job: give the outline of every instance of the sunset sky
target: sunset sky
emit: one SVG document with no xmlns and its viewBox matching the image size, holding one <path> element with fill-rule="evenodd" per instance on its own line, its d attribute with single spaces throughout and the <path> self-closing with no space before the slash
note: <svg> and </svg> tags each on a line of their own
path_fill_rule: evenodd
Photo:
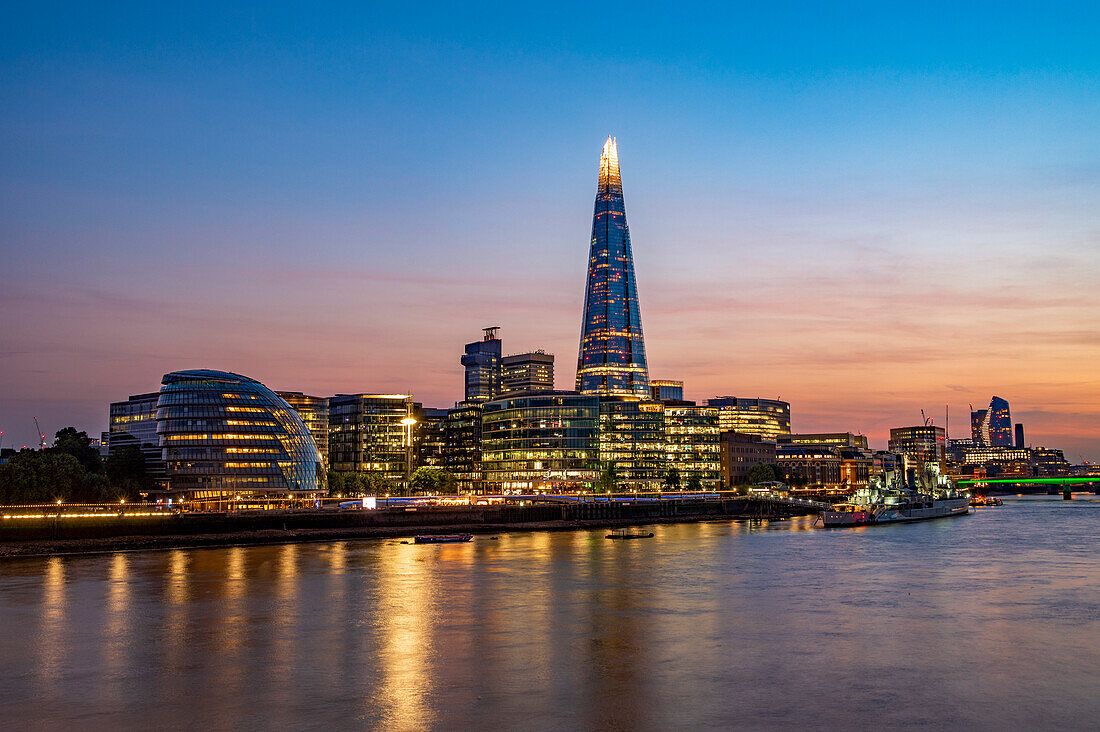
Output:
<svg viewBox="0 0 1100 732">
<path fill-rule="evenodd" d="M 1063 448 L 1069 461 L 1100 460 L 1100 11 L 1091 3 L 827 3 L 779 2 L 649 11 L 636 4 L 381 5 L 294 9 L 194 3 L 175 6 L 28 3 L 5 7 L 0 42 L 0 423 L 4 446 L 33 444 L 35 414 L 48 434 L 70 423 L 95 435 L 106 428 L 108 402 L 158 388 L 162 373 L 188 367 L 239 371 L 273 387 L 317 394 L 408 391 L 427 406 L 449 406 L 462 397 L 461 346 L 497 324 L 507 353 L 541 347 L 557 355 L 557 387 L 573 388 L 599 152 L 608 133 L 617 136 L 651 377 L 683 379 L 688 399 L 725 395 L 788 399 L 795 431 L 857 431 L 884 449 L 889 427 L 920 424 L 922 408 L 940 424 L 949 403 L 952 436 L 969 435 L 968 403 L 984 407 L 994 393 L 1009 401 L 1031 444 Z"/>
</svg>

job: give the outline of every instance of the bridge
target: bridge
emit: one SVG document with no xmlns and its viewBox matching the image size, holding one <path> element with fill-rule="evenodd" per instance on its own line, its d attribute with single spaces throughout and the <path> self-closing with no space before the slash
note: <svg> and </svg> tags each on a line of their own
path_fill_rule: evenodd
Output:
<svg viewBox="0 0 1100 732">
<path fill-rule="evenodd" d="M 960 484 L 1013 484 L 1020 485 L 1041 484 L 1064 485 L 1074 485 L 1093 484 L 1100 485 L 1100 477 L 1090 476 L 1054 478 L 1008 478 L 986 479 L 961 479 L 956 482 Z"/>
</svg>

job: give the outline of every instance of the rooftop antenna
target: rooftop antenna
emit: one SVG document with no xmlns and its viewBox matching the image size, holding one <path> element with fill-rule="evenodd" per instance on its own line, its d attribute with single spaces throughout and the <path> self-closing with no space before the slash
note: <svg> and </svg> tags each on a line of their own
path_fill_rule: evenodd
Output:
<svg viewBox="0 0 1100 732">
<path fill-rule="evenodd" d="M 500 328 L 500 326 L 493 326 L 489 327 L 486 327 L 482 329 L 484 332 L 484 336 L 483 340 L 486 341 L 492 340 L 496 338 L 496 333 Z"/>
</svg>

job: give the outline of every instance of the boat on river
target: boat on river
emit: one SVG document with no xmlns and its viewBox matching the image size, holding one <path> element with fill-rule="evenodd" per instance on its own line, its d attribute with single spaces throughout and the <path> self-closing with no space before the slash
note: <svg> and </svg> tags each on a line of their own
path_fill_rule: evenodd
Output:
<svg viewBox="0 0 1100 732">
<path fill-rule="evenodd" d="M 450 534 L 448 535 L 418 535 L 414 536 L 414 543 L 419 544 L 459 543 L 468 542 L 472 540 L 473 534 Z"/>
<path fill-rule="evenodd" d="M 994 496 L 981 495 L 971 496 L 970 505 L 976 507 L 982 507 L 999 506 L 1003 505 L 1002 499 Z"/>
<path fill-rule="evenodd" d="M 857 492 L 844 503 L 837 504 L 821 513 L 818 520 L 827 528 L 858 526 L 900 522 L 907 522 L 951 517 L 969 514 L 970 494 L 949 489 L 937 489 L 930 493 L 923 493 L 911 490 L 892 490 L 866 489 Z"/>
<path fill-rule="evenodd" d="M 624 540 L 650 538 L 654 537 L 654 532 L 644 533 L 629 532 L 625 529 L 612 530 L 614 531 L 610 534 L 606 535 L 605 539 Z"/>
</svg>

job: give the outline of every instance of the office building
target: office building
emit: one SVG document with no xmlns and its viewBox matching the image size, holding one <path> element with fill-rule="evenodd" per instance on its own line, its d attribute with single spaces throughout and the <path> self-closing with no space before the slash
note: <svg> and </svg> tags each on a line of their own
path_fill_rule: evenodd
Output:
<svg viewBox="0 0 1100 732">
<path fill-rule="evenodd" d="M 576 385 L 577 391 L 583 394 L 649 399 L 649 382 L 630 238 L 626 218 L 616 141 L 609 137 L 603 148 L 594 211 Z"/>
<path fill-rule="evenodd" d="M 684 402 L 683 389 L 683 381 L 667 380 L 650 380 L 649 384 L 650 388 L 650 400 L 658 402 Z"/>
<path fill-rule="evenodd" d="M 327 469 L 328 463 L 329 419 L 329 406 L 327 398 L 306 395 L 301 392 L 280 391 L 275 393 L 296 410 L 308 429 Z"/>
<path fill-rule="evenodd" d="M 698 477 L 705 489 L 716 489 L 721 482 L 722 472 L 717 409 L 708 407 L 666 406 L 663 411 L 664 440 L 666 460 L 666 470 L 674 469 L 679 471 L 682 486 L 693 476 Z"/>
<path fill-rule="evenodd" d="M 462 492 L 474 492 L 482 490 L 481 449 L 481 419 L 482 407 L 480 403 L 460 403 L 454 408 L 448 411 L 444 423 L 444 468 L 456 478 L 458 490 Z"/>
<path fill-rule="evenodd" d="M 296 411 L 272 391 L 255 380 L 233 373 L 210 370 L 187 370 L 164 375 L 157 405 L 156 427 L 165 463 L 168 491 L 171 496 L 200 502 L 312 495 L 325 491 L 325 477 L 321 456 L 308 429 Z"/>
<path fill-rule="evenodd" d="M 972 443 L 976 446 L 990 446 L 990 426 L 989 422 L 990 416 L 988 408 L 980 410 L 972 410 L 971 415 Z"/>
<path fill-rule="evenodd" d="M 996 447 L 1013 447 L 1013 428 L 1008 401 L 993 395 L 988 410 L 988 418 L 989 444 Z"/>
<path fill-rule="evenodd" d="M 729 490 L 744 482 L 752 468 L 759 464 L 772 465 L 776 463 L 776 443 L 760 436 L 727 431 L 720 433 L 719 439 L 721 483 L 722 488 Z"/>
<path fill-rule="evenodd" d="M 837 448 L 823 446 L 793 445 L 776 446 L 776 463 L 781 474 L 781 478 L 789 487 L 791 491 L 833 496 L 842 495 L 846 492 L 841 481 L 841 459 Z"/>
<path fill-rule="evenodd" d="M 599 442 L 599 461 L 604 466 L 613 465 L 617 476 L 618 490 L 656 491 L 662 485 L 667 467 L 664 439 L 663 406 L 657 403 L 626 398 L 602 398 L 599 404 L 598 438 Z"/>
<path fill-rule="evenodd" d="M 1072 466 L 1065 460 L 1063 450 L 1041 447 L 1037 447 L 1030 450 L 1032 464 L 1034 468 L 1034 475 L 1041 477 L 1067 477 L 1071 475 Z"/>
<path fill-rule="evenodd" d="M 425 467 L 439 469 L 446 469 L 446 439 L 445 428 L 448 409 L 426 408 L 420 407 L 413 416 L 417 421 L 413 428 L 414 454 L 413 470 L 420 467 Z"/>
<path fill-rule="evenodd" d="M 906 469 L 923 473 L 930 465 L 934 465 L 933 471 L 938 475 L 946 471 L 946 428 L 932 425 L 920 425 L 911 427 L 891 428 L 888 446 L 889 451 L 904 457 Z"/>
<path fill-rule="evenodd" d="M 539 350 L 532 352 L 506 356 L 501 359 L 501 386 L 503 394 L 527 391 L 542 391 L 554 389 L 554 356 Z"/>
<path fill-rule="evenodd" d="M 106 434 L 107 450 L 107 459 L 128 447 L 135 447 L 139 449 L 143 457 L 147 474 L 159 483 L 163 483 L 165 476 L 165 466 L 160 442 L 157 432 L 156 412 L 160 393 L 154 392 L 129 396 L 128 400 L 111 403 L 109 409 L 109 428 Z"/>
<path fill-rule="evenodd" d="M 392 482 L 403 482 L 406 474 L 409 431 L 402 420 L 415 417 L 416 406 L 410 394 L 340 394 L 329 399 L 329 438 L 330 466 L 337 471 L 377 472 Z"/>
<path fill-rule="evenodd" d="M 757 435 L 768 440 L 776 440 L 778 436 L 790 434 L 790 405 L 786 401 L 754 398 L 740 398 L 729 396 L 707 399 L 707 406 L 719 408 L 719 427 L 722 432 L 733 431 L 743 434 Z"/>
<path fill-rule="evenodd" d="M 782 445 L 790 444 L 809 445 L 818 445 L 869 450 L 869 444 L 866 436 L 848 432 L 843 433 L 795 433 L 777 436 L 777 444 Z"/>
<path fill-rule="evenodd" d="M 465 402 L 483 402 L 494 398 L 501 393 L 501 376 L 502 342 L 495 336 L 500 327 L 485 327 L 483 331 L 483 339 L 465 345 L 465 352 L 460 361 L 465 371 Z"/>
<path fill-rule="evenodd" d="M 1021 449 L 1025 448 L 1024 427 L 1022 423 L 1017 423 L 1015 426 L 1015 442 L 1014 447 Z"/>
<path fill-rule="evenodd" d="M 839 479 L 841 490 L 847 494 L 869 487 L 874 470 L 875 464 L 871 451 L 865 448 L 843 447 L 836 447 L 836 451 L 840 460 L 840 474 Z"/>
<path fill-rule="evenodd" d="M 599 446 L 597 438 L 597 423 L 600 417 L 600 400 L 593 395 L 581 395 L 574 392 L 552 391 L 536 394 L 523 394 L 485 402 L 481 415 L 481 468 L 486 491 L 576 491 L 589 489 L 599 478 Z"/>
</svg>

